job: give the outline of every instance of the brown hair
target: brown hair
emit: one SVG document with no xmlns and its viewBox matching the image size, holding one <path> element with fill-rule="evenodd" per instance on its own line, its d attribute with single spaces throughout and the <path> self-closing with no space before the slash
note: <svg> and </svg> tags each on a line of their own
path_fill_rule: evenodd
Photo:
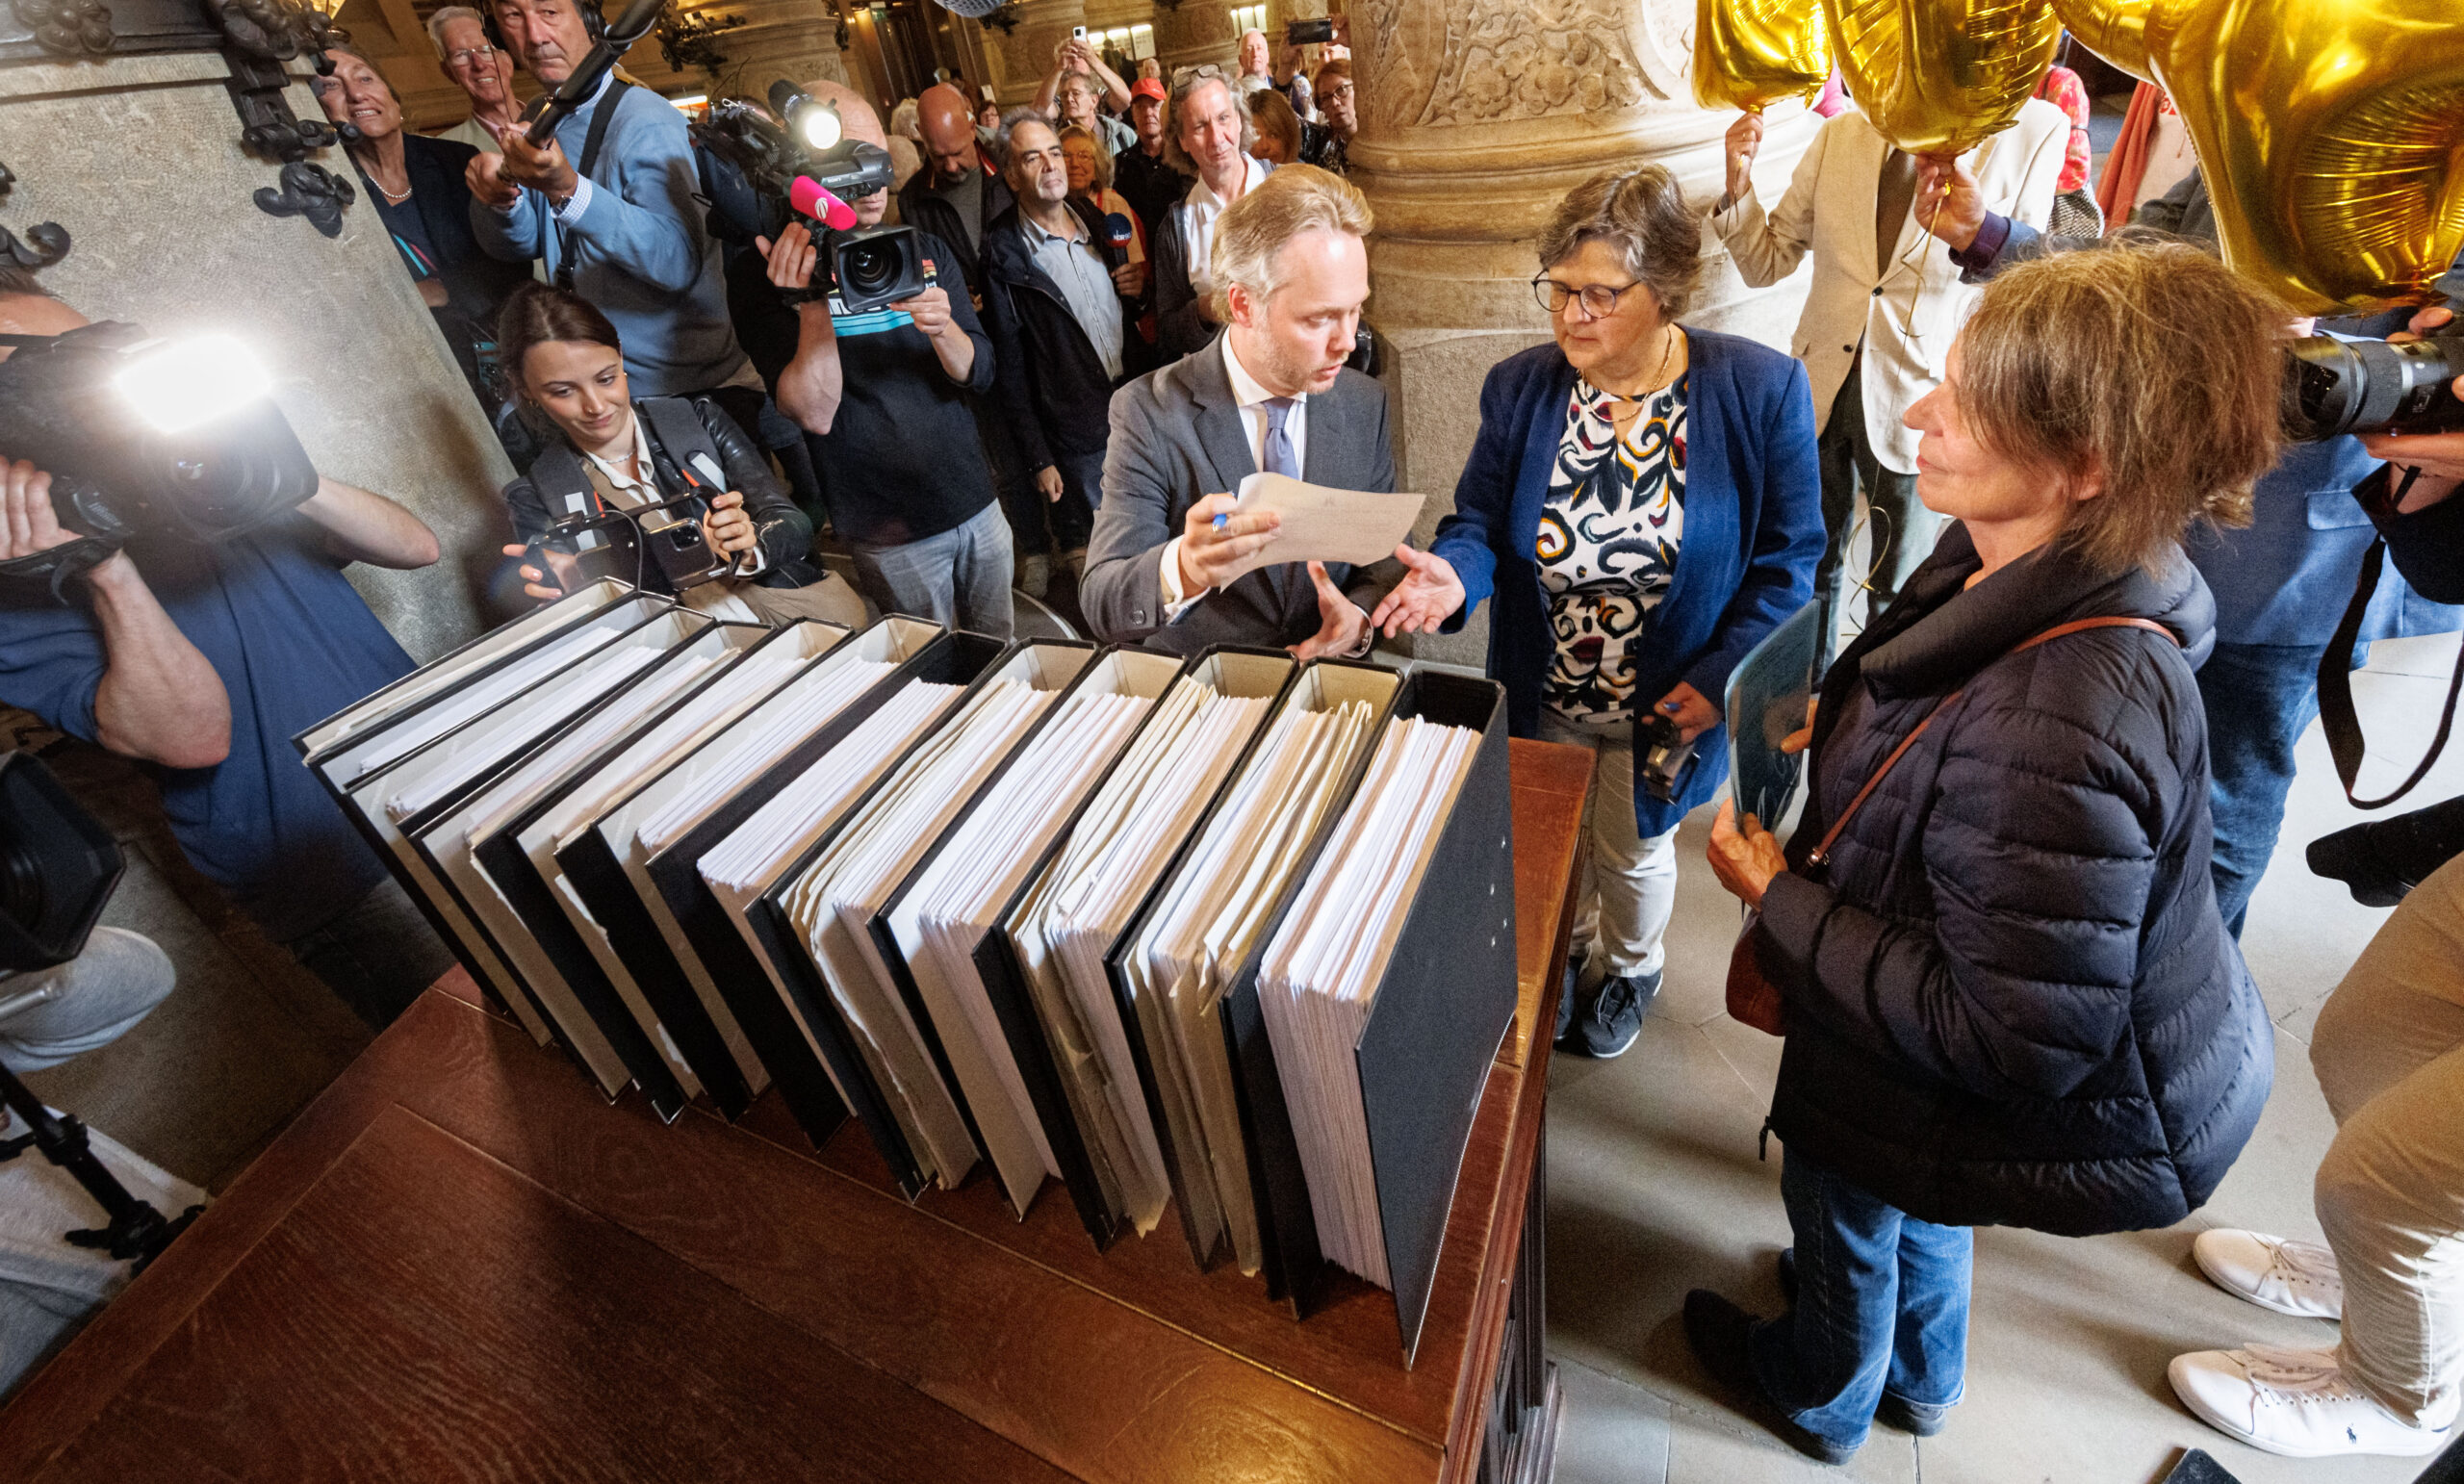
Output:
<svg viewBox="0 0 2464 1484">
<path fill-rule="evenodd" d="M 1280 166 L 1225 210 L 1218 220 L 1212 251 L 1211 275 L 1214 285 L 1211 306 L 1219 322 L 1230 323 L 1229 287 L 1237 281 L 1264 300 L 1279 286 L 1273 263 L 1278 251 L 1295 238 L 1310 230 L 1328 230 L 1364 238 L 1373 229 L 1373 214 L 1363 192 L 1342 178 L 1313 166 L 1296 165 Z"/>
<path fill-rule="evenodd" d="M 1331 76 L 1351 80 L 1353 75 L 1350 60 L 1343 58 L 1338 58 L 1327 61 L 1320 66 L 1313 80 L 1316 90 L 1324 91 L 1326 78 Z"/>
<path fill-rule="evenodd" d="M 1284 141 L 1288 148 L 1284 164 L 1298 163 L 1301 143 L 1300 119 L 1284 95 L 1273 89 L 1259 89 L 1251 102 L 1251 118 L 1253 130 L 1261 141 L 1270 138 Z"/>
<path fill-rule="evenodd" d="M 2060 540 L 2100 570 L 2163 569 L 2191 523 L 2202 517 L 2220 526 L 2248 524 L 2253 482 L 2276 462 L 2281 441 L 2281 361 L 2273 346 L 2289 334 L 2290 311 L 2194 245 L 2127 230 L 2098 249 L 2061 253 L 2015 267 L 1989 284 L 1961 334 L 1957 402 L 1964 423 L 1987 448 L 2016 462 L 2048 468 L 2066 479 L 2100 478 L 2101 493 L 2074 504 Z M 2230 347 L 2217 356 L 2188 354 L 2185 347 L 2202 344 Z"/>
<path fill-rule="evenodd" d="M 1647 286 L 1659 302 L 1663 319 L 1673 322 L 1684 313 L 1701 276 L 1701 222 L 1687 207 L 1674 174 L 1662 166 L 1650 165 L 1603 172 L 1576 187 L 1561 204 L 1538 241 L 1541 268 L 1553 268 L 1575 254 L 1586 241 L 1601 240 L 1614 248 L 1630 278 Z"/>
<path fill-rule="evenodd" d="M 570 291 L 533 280 L 521 285 L 508 296 L 496 325 L 499 363 L 513 388 L 524 392 L 526 354 L 537 345 L 556 342 L 591 343 L 622 352 L 618 333 L 604 315 L 587 300 Z"/>
<path fill-rule="evenodd" d="M 1094 169 L 1091 185 L 1092 192 L 1098 195 L 1113 189 L 1115 174 L 1115 164 L 1112 152 L 1100 136 L 1073 124 L 1062 128 L 1056 138 L 1065 144 L 1072 141 L 1080 141 L 1091 145 L 1094 159 Z"/>
<path fill-rule="evenodd" d="M 1237 78 L 1216 64 L 1202 64 L 1179 67 L 1171 75 L 1163 116 L 1163 158 L 1173 169 L 1194 180 L 1201 172 L 1180 142 L 1182 113 L 1189 95 L 1209 82 L 1222 84 L 1243 122 L 1241 148 L 1245 153 L 1254 141 L 1250 104 Z"/>
</svg>

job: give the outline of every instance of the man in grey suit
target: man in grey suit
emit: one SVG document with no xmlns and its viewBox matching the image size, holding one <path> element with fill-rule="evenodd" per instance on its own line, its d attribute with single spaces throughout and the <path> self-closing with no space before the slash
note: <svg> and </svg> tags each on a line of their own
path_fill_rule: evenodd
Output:
<svg viewBox="0 0 2464 1484">
<path fill-rule="evenodd" d="M 1377 381 L 1345 367 L 1369 287 L 1363 238 L 1373 220 L 1359 191 L 1320 168 L 1291 166 L 1268 177 L 1226 210 L 1216 232 L 1216 309 L 1225 328 L 1208 346 L 1123 387 L 1111 401 L 1111 434 L 1080 601 L 1097 638 L 1190 653 L 1219 643 L 1286 647 L 1301 658 L 1365 654 L 1374 636 L 1367 614 L 1408 566 L 1416 575 L 1426 556 L 1399 547 L 1395 559 L 1361 568 L 1316 563 L 1269 565 L 1225 581 L 1231 567 L 1277 539 L 1271 513 L 1232 514 L 1240 479 L 1261 469 L 1337 488 L 1391 493 L 1395 480 L 1386 394 Z"/>
</svg>

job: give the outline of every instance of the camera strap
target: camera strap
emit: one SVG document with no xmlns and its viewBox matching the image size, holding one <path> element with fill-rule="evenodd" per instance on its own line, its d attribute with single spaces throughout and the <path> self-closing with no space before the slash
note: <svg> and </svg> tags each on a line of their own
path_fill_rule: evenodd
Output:
<svg viewBox="0 0 2464 1484">
<path fill-rule="evenodd" d="M 575 167 L 578 176 L 589 177 L 596 165 L 623 91 L 629 86 L 622 77 L 611 77 L 606 89 L 594 108 L 586 133 L 582 152 Z M 567 230 L 552 209 L 548 215 L 556 251 L 556 262 L 552 275 L 555 286 L 573 293 L 576 267 L 573 248 Z"/>
<path fill-rule="evenodd" d="M 2434 734 L 2424 756 L 2400 785 L 2381 797 L 2364 800 L 2354 788 L 2367 747 L 2351 695 L 2350 673 L 2359 633 L 2383 573 L 2385 541 L 2374 537 L 2364 556 L 2355 591 L 2321 660 L 2316 681 L 2320 719 L 2339 779 L 2349 803 L 2359 809 L 2377 809 L 2400 800 L 2423 780 L 2443 752 L 2452 727 L 2460 691 L 2464 689 L 2464 652 L 2459 652 Z"/>
</svg>

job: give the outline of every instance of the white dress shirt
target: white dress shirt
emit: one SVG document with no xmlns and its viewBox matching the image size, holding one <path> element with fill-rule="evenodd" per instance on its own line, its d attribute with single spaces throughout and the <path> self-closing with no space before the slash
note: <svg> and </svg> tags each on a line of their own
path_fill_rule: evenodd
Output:
<svg viewBox="0 0 2464 1484">
<path fill-rule="evenodd" d="M 1183 231 L 1190 283 L 1201 301 L 1212 295 L 1211 254 L 1217 221 L 1229 206 L 1201 178 L 1194 183 L 1184 201 Z M 1243 158 L 1245 173 L 1242 194 L 1255 189 L 1265 178 L 1269 168 L 1264 161 L 1245 154 Z"/>
</svg>

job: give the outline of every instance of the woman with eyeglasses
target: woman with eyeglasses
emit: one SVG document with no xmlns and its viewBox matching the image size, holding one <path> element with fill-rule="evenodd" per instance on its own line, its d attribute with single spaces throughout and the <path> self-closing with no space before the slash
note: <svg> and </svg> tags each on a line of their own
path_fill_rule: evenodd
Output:
<svg viewBox="0 0 2464 1484">
<path fill-rule="evenodd" d="M 1700 226 L 1669 170 L 1653 166 L 1597 175 L 1568 195 L 1543 236 L 1534 290 L 1555 340 L 1504 360 L 1486 377 L 1477 440 L 1430 549 L 1372 617 L 1386 632 L 1455 630 L 1491 595 L 1487 671 L 1506 686 L 1512 733 L 1587 747 L 1597 755 L 1590 873 L 1557 1032 L 1570 1049 L 1606 1058 L 1630 1047 L 1661 981 L 1662 936 L 1675 903 L 1676 828 L 1688 811 L 1710 799 L 1729 772 L 1720 703 L 1731 671 L 1764 635 L 1808 601 L 1824 541 L 1811 401 L 1802 365 L 1761 345 L 1678 323 L 1699 277 Z M 1639 786 L 1637 756 L 1646 728 L 1666 727 L 1694 745 L 1693 760 L 1664 800 Z M 1592 986 L 1577 1015 L 1575 985 Z"/>
</svg>

